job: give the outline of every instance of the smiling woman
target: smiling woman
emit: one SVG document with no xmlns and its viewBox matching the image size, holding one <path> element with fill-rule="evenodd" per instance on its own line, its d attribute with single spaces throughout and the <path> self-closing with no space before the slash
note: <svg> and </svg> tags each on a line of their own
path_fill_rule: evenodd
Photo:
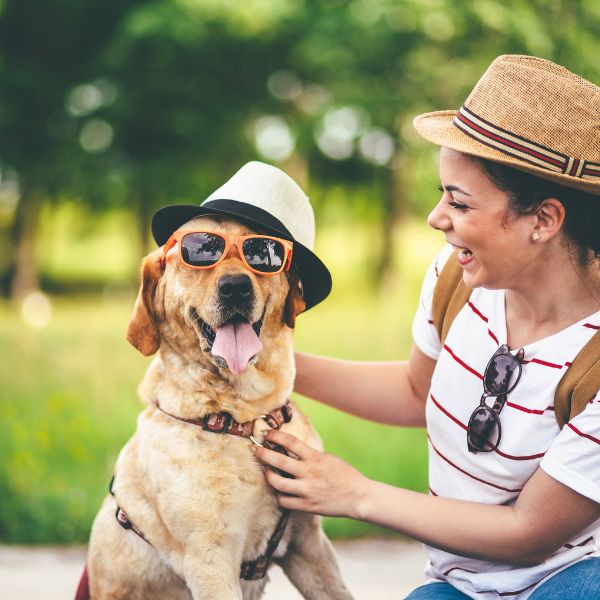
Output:
<svg viewBox="0 0 600 600">
<path fill-rule="evenodd" d="M 447 242 L 461 250 L 457 258 L 464 270 L 464 281 L 471 288 L 484 286 L 495 289 L 506 289 L 515 278 L 520 279 L 524 266 L 532 263 L 523 255 L 523 261 L 515 260 L 515 251 L 520 242 L 529 238 L 525 230 L 533 227 L 524 219 L 504 219 L 509 207 L 507 194 L 497 187 L 486 174 L 482 164 L 471 156 L 448 148 L 442 148 L 440 155 L 440 177 L 442 182 L 443 194 L 438 204 L 429 217 L 429 225 L 444 232 Z M 498 264 L 499 257 L 504 257 L 502 263 Z M 527 243 L 526 249 L 532 250 Z"/>
<path fill-rule="evenodd" d="M 600 140 L 596 123 L 600 108 L 600 89 L 560 66 L 536 57 L 502 56 L 494 60 L 459 111 L 440 111 L 419 116 L 413 123 L 420 134 L 440 147 L 441 198 L 429 217 L 429 225 L 443 232 L 448 243 L 426 273 L 413 329 L 414 344 L 407 361 L 381 363 L 344 361 L 297 353 L 295 390 L 363 418 L 403 426 L 426 426 L 429 445 L 429 496 L 371 481 L 340 459 L 314 450 L 286 433 L 272 431 L 267 439 L 288 448 L 296 459 L 259 448 L 255 454 L 270 466 L 295 476 L 291 479 L 269 470 L 266 478 L 277 491 L 283 507 L 329 515 L 348 516 L 389 527 L 427 543 L 429 583 L 411 593 L 409 600 L 471 598 L 490 600 L 508 596 L 522 600 L 600 598 L 600 253 Z M 446 265 L 460 270 L 461 284 L 468 292 L 442 340 L 432 302 L 436 287 L 446 281 Z M 555 402 L 570 367 L 590 391 L 565 426 L 555 413 Z M 584 369 L 577 358 L 585 354 L 590 360 Z"/>
</svg>

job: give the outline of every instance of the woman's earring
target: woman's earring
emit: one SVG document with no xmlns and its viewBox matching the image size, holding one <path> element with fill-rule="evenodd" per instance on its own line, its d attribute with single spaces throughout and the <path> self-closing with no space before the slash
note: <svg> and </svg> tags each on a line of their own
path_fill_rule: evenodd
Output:
<svg viewBox="0 0 600 600">
<path fill-rule="evenodd" d="M 534 242 L 537 241 L 539 241 L 540 237 L 539 233 L 534 231 L 531 237 Z"/>
</svg>

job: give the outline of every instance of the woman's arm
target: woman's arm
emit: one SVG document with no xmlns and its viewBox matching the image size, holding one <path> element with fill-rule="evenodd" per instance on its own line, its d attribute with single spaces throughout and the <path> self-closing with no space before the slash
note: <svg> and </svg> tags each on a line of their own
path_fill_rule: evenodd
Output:
<svg viewBox="0 0 600 600">
<path fill-rule="evenodd" d="M 295 391 L 323 403 L 360 417 L 381 423 L 404 426 L 425 426 L 425 403 L 436 362 L 424 354 L 415 346 L 412 346 L 408 361 L 390 362 L 363 362 L 334 359 L 326 357 L 296 352 L 296 370 Z"/>
<path fill-rule="evenodd" d="M 314 450 L 293 436 L 272 429 L 266 438 L 289 449 L 297 459 L 262 448 L 256 448 L 256 456 L 267 464 L 292 474 L 294 479 L 285 478 L 268 469 L 266 479 L 277 490 L 280 506 L 325 515 L 350 517 L 384 526 L 443 550 L 464 556 L 524 566 L 538 564 L 600 517 L 600 505 L 555 480 L 540 469 L 531 477 L 513 506 L 499 506 L 430 496 L 370 480 L 339 458 Z"/>
</svg>

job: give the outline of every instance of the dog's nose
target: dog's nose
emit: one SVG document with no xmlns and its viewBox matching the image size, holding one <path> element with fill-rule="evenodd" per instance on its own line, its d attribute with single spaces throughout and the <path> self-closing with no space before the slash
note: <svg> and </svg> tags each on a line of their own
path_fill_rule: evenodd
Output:
<svg viewBox="0 0 600 600">
<path fill-rule="evenodd" d="M 244 303 L 251 300 L 253 291 L 251 279 L 246 274 L 241 274 L 237 275 L 225 275 L 221 277 L 218 283 L 219 296 L 224 301 L 228 303 Z"/>
</svg>

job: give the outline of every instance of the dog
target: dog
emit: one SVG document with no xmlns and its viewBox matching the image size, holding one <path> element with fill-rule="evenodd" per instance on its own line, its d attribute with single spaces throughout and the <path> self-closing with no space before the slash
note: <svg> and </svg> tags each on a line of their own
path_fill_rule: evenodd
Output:
<svg viewBox="0 0 600 600">
<path fill-rule="evenodd" d="M 294 269 L 267 276 L 250 271 L 233 244 L 220 263 L 209 269 L 192 269 L 179 257 L 180 242 L 166 252 L 160 248 L 144 258 L 139 292 L 128 329 L 128 340 L 144 355 L 156 354 L 137 391 L 146 409 L 139 415 L 136 432 L 119 454 L 111 493 L 106 497 L 92 527 L 88 557 L 89 586 L 93 600 L 190 600 L 254 600 L 260 597 L 269 578 L 251 572 L 248 578 L 239 577 L 245 566 L 255 564 L 273 544 L 274 532 L 287 523 L 272 556 L 304 598 L 318 600 L 348 600 L 353 598 L 343 582 L 331 544 L 322 531 L 319 516 L 294 511 L 286 517 L 264 477 L 263 468 L 249 449 L 270 426 L 279 426 L 320 450 L 321 442 L 307 417 L 288 403 L 295 378 L 292 339 L 296 316 L 305 309 L 301 279 Z M 256 233 L 252 228 L 229 216 L 201 215 L 186 223 L 180 230 L 216 232 L 235 238 Z M 250 431 L 251 438 L 220 433 L 197 426 L 205 417 L 220 419 L 226 414 Z M 286 419 L 269 418 L 277 410 L 286 412 Z M 230 349 L 215 351 L 217 345 Z"/>
</svg>

